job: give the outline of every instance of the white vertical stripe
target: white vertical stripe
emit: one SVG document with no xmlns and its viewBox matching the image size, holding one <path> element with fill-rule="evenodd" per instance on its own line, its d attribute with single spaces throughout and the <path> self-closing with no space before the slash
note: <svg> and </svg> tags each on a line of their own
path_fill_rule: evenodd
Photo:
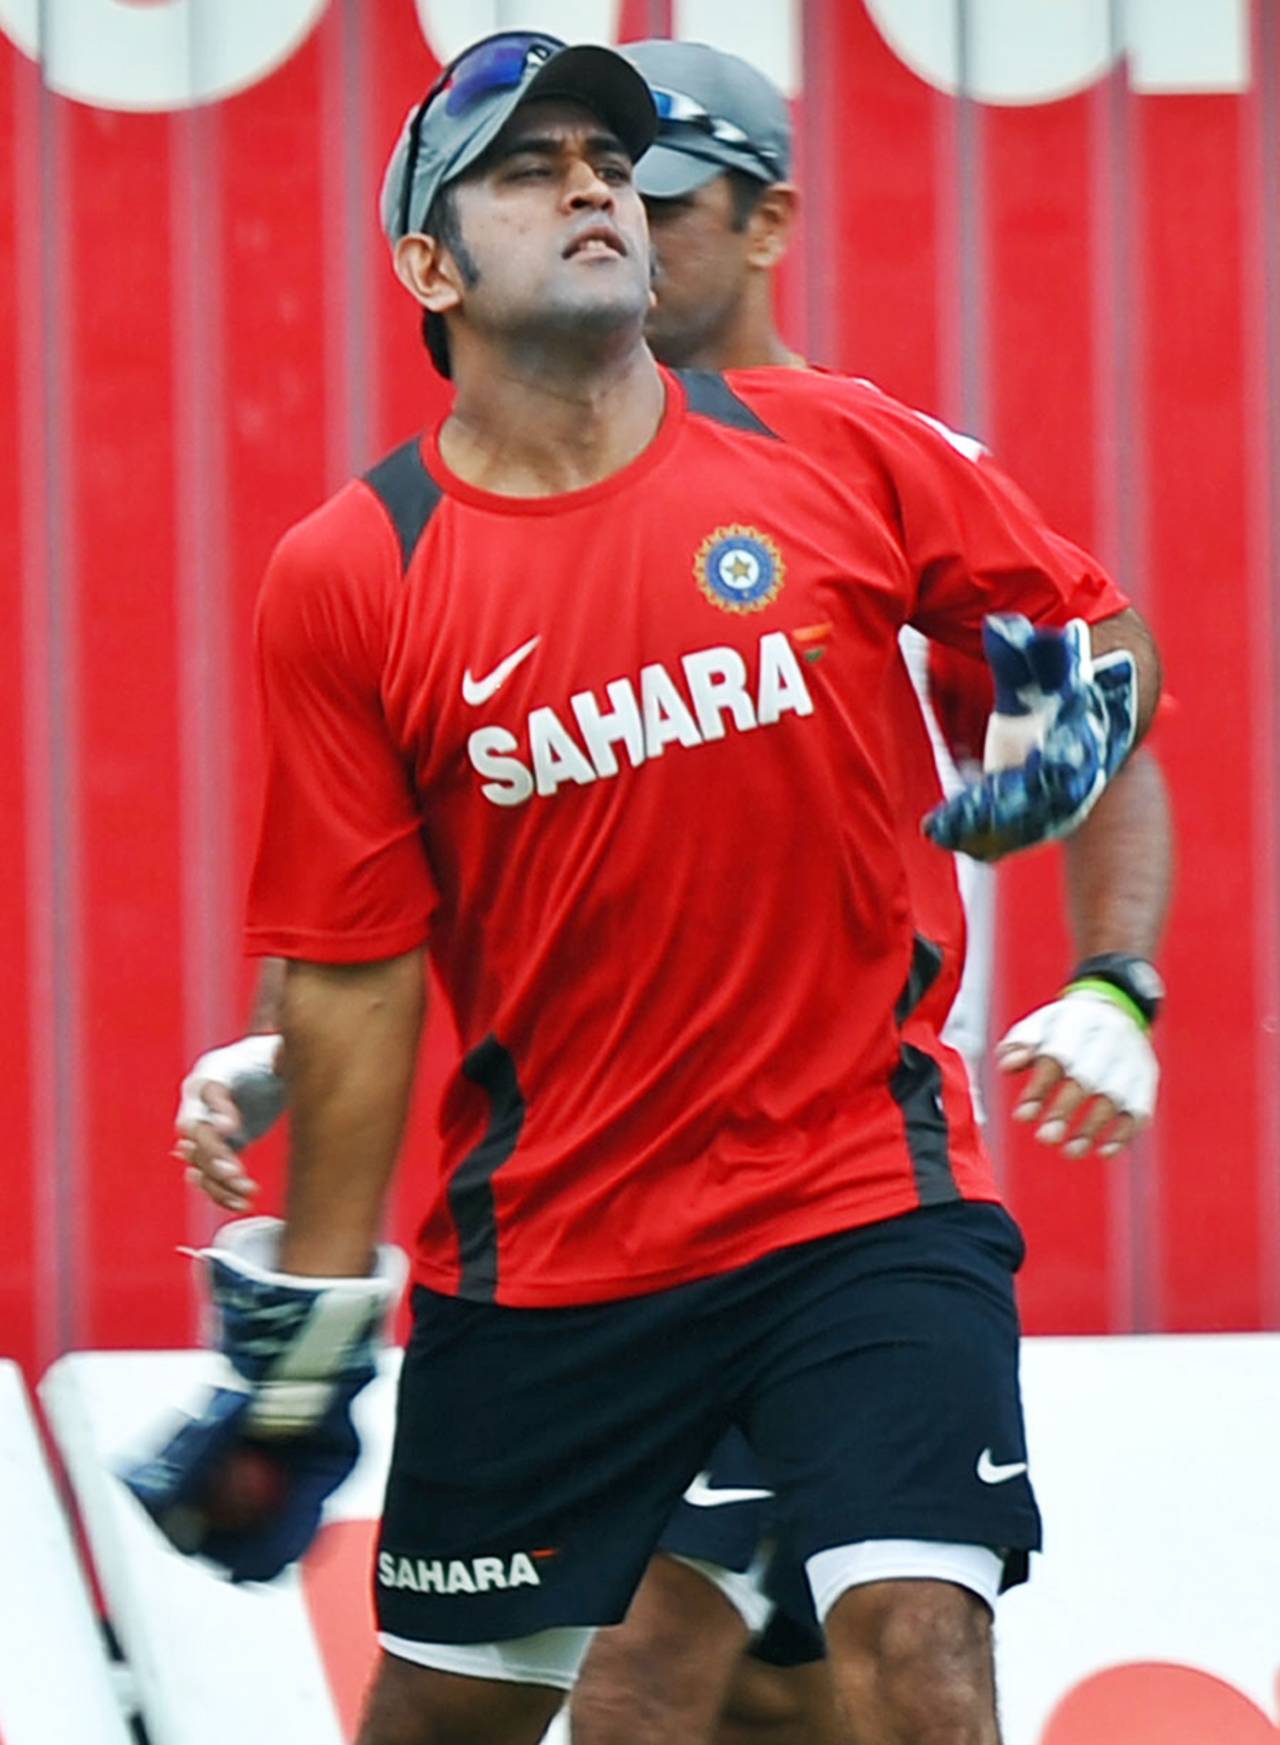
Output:
<svg viewBox="0 0 1280 1745">
<path fill-rule="evenodd" d="M 184 1057 L 188 1059 L 237 1030 L 232 969 L 238 955 L 230 860 L 233 823 L 231 747 L 234 740 L 229 678 L 230 643 L 226 527 L 228 511 L 224 444 L 222 255 L 207 239 L 217 234 L 221 179 L 216 143 L 221 120 L 215 110 L 197 108 L 171 121 L 171 253 L 176 546 L 170 583 L 174 590 L 177 648 L 181 922 Z M 190 1195 L 187 1204 L 186 1239 L 197 1245 L 207 1237 L 216 1214 L 204 1197 Z M 194 67 L 208 52 L 209 20 L 200 25 L 194 16 L 187 49 Z"/>
<path fill-rule="evenodd" d="M 63 216 L 72 209 L 66 174 L 66 111 L 41 84 L 19 81 L 21 100 L 36 102 L 36 115 L 27 112 L 25 134 L 38 140 L 36 175 L 18 198 L 38 189 L 38 208 L 23 213 L 18 234 L 40 239 L 38 262 L 27 261 L 23 391 L 26 413 L 29 520 L 24 528 L 27 679 L 30 683 L 28 719 L 34 736 L 28 762 L 28 791 L 34 803 L 28 866 L 37 1077 L 34 1100 L 36 1130 L 38 1346 L 45 1358 L 78 1342 L 78 1288 L 82 1281 L 83 1217 L 78 1179 L 85 1137 L 78 1095 L 82 1024 L 82 946 L 77 587 L 74 538 L 75 468 L 68 418 L 69 325 Z M 41 0 L 38 41 L 45 42 L 50 0 Z"/>
</svg>

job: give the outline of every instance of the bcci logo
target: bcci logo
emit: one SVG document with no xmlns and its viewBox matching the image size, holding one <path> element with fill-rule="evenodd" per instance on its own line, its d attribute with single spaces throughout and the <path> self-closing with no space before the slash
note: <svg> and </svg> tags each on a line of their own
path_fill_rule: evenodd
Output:
<svg viewBox="0 0 1280 1745">
<path fill-rule="evenodd" d="M 694 559 L 694 572 L 699 588 L 712 603 L 724 610 L 741 613 L 761 610 L 778 598 L 785 576 L 785 567 L 780 551 L 768 536 L 750 527 L 735 524 L 715 529 L 703 542 Z"/>
</svg>

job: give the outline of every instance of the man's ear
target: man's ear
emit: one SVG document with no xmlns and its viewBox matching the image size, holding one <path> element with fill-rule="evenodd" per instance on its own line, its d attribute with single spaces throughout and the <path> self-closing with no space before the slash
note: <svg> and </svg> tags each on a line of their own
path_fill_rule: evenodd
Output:
<svg viewBox="0 0 1280 1745">
<path fill-rule="evenodd" d="M 775 183 L 767 187 L 752 212 L 749 224 L 748 260 L 750 265 L 763 269 L 770 269 L 776 266 L 784 256 L 789 245 L 798 213 L 798 192 L 791 183 Z"/>
<path fill-rule="evenodd" d="M 402 238 L 396 246 L 393 259 L 397 276 L 413 297 L 429 312 L 442 315 L 458 307 L 462 300 L 461 279 L 452 256 L 435 238 L 415 233 Z"/>
</svg>

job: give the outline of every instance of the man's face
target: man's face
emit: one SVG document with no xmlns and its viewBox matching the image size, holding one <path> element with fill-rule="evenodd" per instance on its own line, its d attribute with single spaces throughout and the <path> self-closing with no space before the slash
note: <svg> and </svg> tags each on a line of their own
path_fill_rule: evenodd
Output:
<svg viewBox="0 0 1280 1745">
<path fill-rule="evenodd" d="M 565 337 L 624 334 L 629 326 L 639 335 L 651 297 L 649 244 L 644 210 L 633 185 L 631 161 L 621 143 L 585 108 L 569 102 L 540 101 L 521 106 L 476 170 L 457 183 L 457 207 L 462 237 L 477 272 L 464 300 L 467 323 L 478 332 L 542 343 Z"/>
<path fill-rule="evenodd" d="M 748 229 L 735 229 L 732 190 L 728 176 L 720 174 L 685 197 L 645 201 L 656 264 L 654 284 L 658 299 L 646 325 L 646 336 L 657 358 L 678 368 L 726 329 L 744 296 L 750 276 L 748 258 L 751 241 Z"/>
</svg>

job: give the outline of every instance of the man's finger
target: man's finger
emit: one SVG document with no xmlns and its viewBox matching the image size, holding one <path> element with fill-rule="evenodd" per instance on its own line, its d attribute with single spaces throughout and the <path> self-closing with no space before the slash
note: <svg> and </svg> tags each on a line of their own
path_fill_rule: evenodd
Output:
<svg viewBox="0 0 1280 1745">
<path fill-rule="evenodd" d="M 1063 1079 L 1063 1069 L 1057 1061 L 1048 1056 L 1034 1056 L 1029 1078 L 1013 1111 L 1013 1119 L 1023 1122 L 1029 1122 L 1038 1116 L 1046 1099 Z"/>
<path fill-rule="evenodd" d="M 995 1064 L 999 1070 L 1007 1072 L 1019 1072 L 1029 1066 L 1036 1057 L 1036 1049 L 1029 1044 L 1004 1042 L 998 1045 L 995 1054 Z"/>
<path fill-rule="evenodd" d="M 229 1087 L 215 1080 L 208 1080 L 201 1087 L 200 1093 L 204 1103 L 215 1119 L 214 1124 L 228 1131 L 238 1130 L 241 1124 L 240 1112 Z"/>
<path fill-rule="evenodd" d="M 1035 1136 L 1041 1143 L 1052 1146 L 1060 1145 L 1066 1137 L 1077 1112 L 1090 1097 L 1092 1093 L 1074 1079 L 1063 1077 L 1052 1097 L 1046 1102 L 1041 1123 L 1036 1130 Z"/>
<path fill-rule="evenodd" d="M 1121 1115 L 1115 1122 L 1102 1136 L 1098 1148 L 1099 1156 L 1110 1159 L 1130 1144 L 1140 1129 L 1140 1124 L 1135 1117 L 1127 1113 Z"/>
<path fill-rule="evenodd" d="M 208 1161 L 235 1162 L 236 1155 L 226 1136 L 210 1123 L 201 1121 L 193 1124 L 185 1143 L 189 1145 L 192 1159 L 200 1165 Z"/>
<path fill-rule="evenodd" d="M 193 1139 L 187 1142 L 186 1157 L 204 1184 L 233 1193 L 239 1198 L 257 1193 L 257 1185 L 246 1172 L 240 1158 L 208 1123 L 198 1123 L 195 1128 Z"/>
<path fill-rule="evenodd" d="M 209 1082 L 201 1087 L 199 1101 L 189 1113 L 179 1116 L 175 1123 L 176 1133 L 189 1139 L 195 1139 L 202 1128 L 232 1139 L 239 1133 L 242 1124 L 240 1113 L 230 1093 L 225 1086 Z"/>
<path fill-rule="evenodd" d="M 237 1212 L 250 1210 L 250 1200 L 242 1194 L 235 1193 L 210 1179 L 197 1168 L 191 1167 L 186 1172 L 186 1180 L 191 1186 L 199 1188 L 216 1204 L 229 1211 Z"/>
<path fill-rule="evenodd" d="M 1118 1114 L 1118 1107 L 1109 1097 L 1097 1095 L 1085 1105 L 1083 1114 L 1070 1138 L 1063 1147 L 1064 1155 L 1074 1158 L 1084 1158 L 1094 1146 L 1099 1134 L 1109 1127 Z"/>
</svg>

